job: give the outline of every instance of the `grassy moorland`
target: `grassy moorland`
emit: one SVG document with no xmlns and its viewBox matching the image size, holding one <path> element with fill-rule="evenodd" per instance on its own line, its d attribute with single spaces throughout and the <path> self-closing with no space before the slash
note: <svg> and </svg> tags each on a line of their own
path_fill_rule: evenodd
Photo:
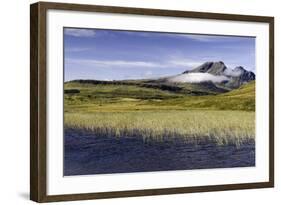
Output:
<svg viewBox="0 0 281 205">
<path fill-rule="evenodd" d="M 255 81 L 249 83 L 231 91 L 218 94 L 211 89 L 200 87 L 196 89 L 197 95 L 190 91 L 196 90 L 188 84 L 180 89 L 176 89 L 168 87 L 147 86 L 143 86 L 136 84 L 114 84 L 69 82 L 65 83 L 64 105 L 65 113 L 65 127 L 91 130 L 96 136 L 112 136 L 119 137 L 126 136 L 160 140 L 164 138 L 172 138 L 179 137 L 183 139 L 195 141 L 208 139 L 220 144 L 234 143 L 239 144 L 245 141 L 254 140 L 255 132 Z M 209 95 L 198 95 L 198 92 L 205 93 Z"/>
</svg>

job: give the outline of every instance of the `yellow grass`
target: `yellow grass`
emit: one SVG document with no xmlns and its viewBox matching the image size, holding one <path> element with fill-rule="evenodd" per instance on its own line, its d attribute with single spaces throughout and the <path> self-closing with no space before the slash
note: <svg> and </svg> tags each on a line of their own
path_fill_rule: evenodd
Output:
<svg viewBox="0 0 281 205">
<path fill-rule="evenodd" d="M 191 110 L 179 111 L 175 110 L 165 111 L 142 111 L 90 113 L 65 113 L 65 128 L 70 128 L 91 130 L 96 136 L 106 136 L 123 137 L 127 136 L 140 137 L 144 139 L 150 139 L 161 140 L 164 138 L 180 138 L 193 141 L 204 140 L 210 140 L 220 144 L 234 143 L 238 145 L 243 142 L 248 141 L 254 141 L 255 133 L 255 112 L 239 111 L 226 111 L 204 110 Z"/>
</svg>

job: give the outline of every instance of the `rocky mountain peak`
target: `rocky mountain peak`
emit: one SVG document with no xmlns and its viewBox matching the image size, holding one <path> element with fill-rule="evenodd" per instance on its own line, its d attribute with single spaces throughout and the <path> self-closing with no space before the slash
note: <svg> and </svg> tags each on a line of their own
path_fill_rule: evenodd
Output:
<svg viewBox="0 0 281 205">
<path fill-rule="evenodd" d="M 187 70 L 182 73 L 182 74 L 189 75 L 191 76 L 184 76 L 185 78 L 196 77 L 196 79 L 205 79 L 206 82 L 208 80 L 215 81 L 215 79 L 217 84 L 218 76 L 222 82 L 220 83 L 227 87 L 232 88 L 236 88 L 255 79 L 255 75 L 252 71 L 248 71 L 241 66 L 238 66 L 233 69 L 227 68 L 223 61 L 219 61 L 217 62 L 206 62 L 199 66 L 191 70 Z M 204 73 L 204 76 L 197 76 L 199 75 L 203 75 Z M 196 76 L 192 76 L 195 75 L 196 73 Z M 211 76 L 206 76 L 209 75 Z"/>
<path fill-rule="evenodd" d="M 183 74 L 190 73 L 209 73 L 215 75 L 221 75 L 224 71 L 226 68 L 225 64 L 221 61 L 217 61 L 219 62 L 206 62 L 203 64 L 199 66 L 194 69 L 183 72 Z"/>
<path fill-rule="evenodd" d="M 242 66 L 238 66 L 233 69 L 235 71 L 245 72 L 246 71 Z"/>
</svg>

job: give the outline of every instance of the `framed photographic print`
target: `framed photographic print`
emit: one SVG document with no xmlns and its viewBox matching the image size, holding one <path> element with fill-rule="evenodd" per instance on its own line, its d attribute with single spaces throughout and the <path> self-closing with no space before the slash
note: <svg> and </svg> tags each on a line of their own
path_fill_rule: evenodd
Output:
<svg viewBox="0 0 281 205">
<path fill-rule="evenodd" d="M 184 193 L 274 187 L 274 17 L 179 11 L 40 2 L 31 5 L 30 33 L 31 47 L 30 53 L 31 69 L 31 98 L 30 183 L 31 201 L 44 202 Z"/>
</svg>

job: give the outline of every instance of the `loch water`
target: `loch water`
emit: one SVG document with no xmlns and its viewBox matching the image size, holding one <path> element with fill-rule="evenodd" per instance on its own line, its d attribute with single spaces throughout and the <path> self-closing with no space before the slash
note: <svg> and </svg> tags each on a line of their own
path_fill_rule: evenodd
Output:
<svg viewBox="0 0 281 205">
<path fill-rule="evenodd" d="M 101 174 L 120 173 L 143 172 L 159 171 L 182 170 L 200 169 L 221 168 L 244 167 L 250 167 L 255 166 L 255 142 L 246 142 L 237 147 L 235 144 L 219 145 L 213 142 L 189 143 L 183 141 L 179 139 L 167 140 L 145 140 L 141 137 L 124 137 L 96 136 L 90 131 L 71 129 L 64 130 L 64 176 Z"/>
</svg>

